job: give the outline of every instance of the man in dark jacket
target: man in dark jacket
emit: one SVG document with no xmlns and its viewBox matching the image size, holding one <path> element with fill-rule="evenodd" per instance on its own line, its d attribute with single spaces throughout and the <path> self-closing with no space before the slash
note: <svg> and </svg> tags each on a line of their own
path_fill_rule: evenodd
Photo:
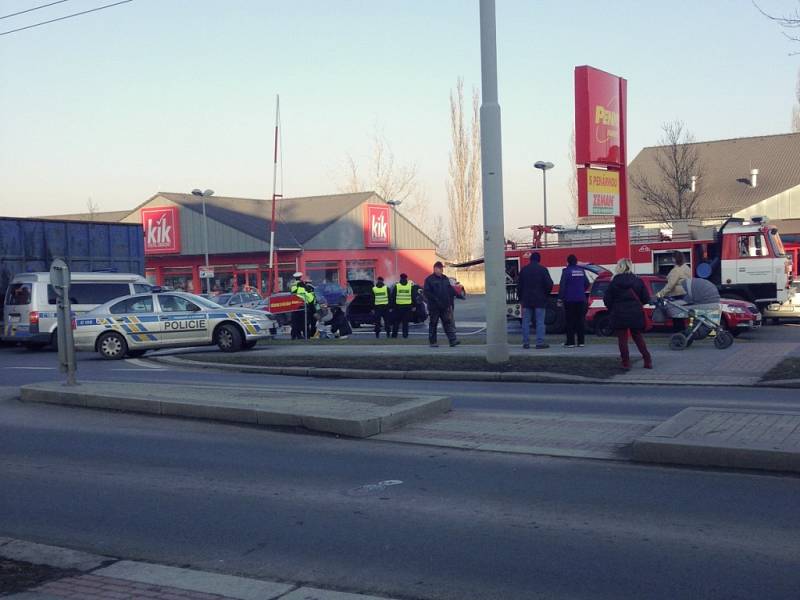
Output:
<svg viewBox="0 0 800 600">
<path fill-rule="evenodd" d="M 561 277 L 558 296 L 559 302 L 563 304 L 565 312 L 566 334 L 565 348 L 575 348 L 577 335 L 577 345 L 582 348 L 585 344 L 585 328 L 586 294 L 590 284 L 584 269 L 577 265 L 577 258 L 574 254 L 570 254 L 567 259 L 568 265 L 563 269 Z"/>
<path fill-rule="evenodd" d="M 535 314 L 536 332 L 536 349 L 544 349 L 550 347 L 545 342 L 545 317 L 548 300 L 553 287 L 553 282 L 548 270 L 540 264 L 541 258 L 539 252 L 532 252 L 530 262 L 520 272 L 518 278 L 518 299 L 522 308 L 522 326 L 523 348 L 530 349 L 530 331 L 532 318 Z"/>
<path fill-rule="evenodd" d="M 438 322 L 441 318 L 443 328 L 448 338 L 451 347 L 461 344 L 456 338 L 453 314 L 455 293 L 448 277 L 443 274 L 443 264 L 438 261 L 434 264 L 434 272 L 425 279 L 424 286 L 424 295 L 428 305 L 429 315 L 429 341 L 431 347 L 438 347 L 437 340 L 437 332 Z"/>
</svg>

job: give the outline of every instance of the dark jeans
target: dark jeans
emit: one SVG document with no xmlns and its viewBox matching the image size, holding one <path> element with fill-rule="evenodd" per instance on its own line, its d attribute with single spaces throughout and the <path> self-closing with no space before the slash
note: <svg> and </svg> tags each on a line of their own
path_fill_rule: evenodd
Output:
<svg viewBox="0 0 800 600">
<path fill-rule="evenodd" d="M 618 340 L 618 344 L 621 358 L 624 366 L 629 367 L 630 363 L 630 357 L 628 343 L 628 329 L 614 330 Z M 642 330 L 630 330 L 631 336 L 646 365 L 651 363 L 651 356 L 646 345 Z"/>
<path fill-rule="evenodd" d="M 291 339 L 304 339 L 305 335 L 304 331 L 305 325 L 305 312 L 301 309 L 300 311 L 291 312 Z"/>
<path fill-rule="evenodd" d="M 382 305 L 380 306 L 375 306 L 374 311 L 374 329 L 376 337 L 380 336 L 382 321 L 388 338 L 390 333 L 389 310 L 389 305 Z"/>
<path fill-rule="evenodd" d="M 577 333 L 577 343 L 582 346 L 585 342 L 585 324 L 586 302 L 564 302 L 566 321 L 566 345 L 575 345 L 576 341 L 575 339 Z"/>
<path fill-rule="evenodd" d="M 432 345 L 437 342 L 437 333 L 438 321 L 441 320 L 444 331 L 450 343 L 453 344 L 456 340 L 456 334 L 453 315 L 453 307 L 448 307 L 445 311 L 439 308 L 431 305 L 429 317 L 429 341 Z"/>
<path fill-rule="evenodd" d="M 408 338 L 409 332 L 409 324 L 412 313 L 412 305 L 397 305 L 394 310 L 394 317 L 393 319 L 391 337 L 396 338 L 401 325 L 402 325 L 402 338 Z"/>
</svg>

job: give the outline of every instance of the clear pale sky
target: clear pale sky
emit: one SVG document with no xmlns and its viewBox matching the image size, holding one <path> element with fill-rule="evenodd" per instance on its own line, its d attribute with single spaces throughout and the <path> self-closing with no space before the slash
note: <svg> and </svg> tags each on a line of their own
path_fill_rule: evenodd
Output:
<svg viewBox="0 0 800 600">
<path fill-rule="evenodd" d="M 272 188 L 272 135 L 275 93 L 281 94 L 285 196 L 337 193 L 346 155 L 365 159 L 376 125 L 390 142 L 399 164 L 414 164 L 435 212 L 446 212 L 445 186 L 450 145 L 448 95 L 461 75 L 467 88 L 480 85 L 478 0 L 337 0 L 137 0 L 119 7 L 0 37 L 0 215 L 23 216 L 85 211 L 88 197 L 104 211 L 130 209 L 158 191 L 180 192 L 203 186 L 226 196 L 270 197 Z M 573 122 L 573 68 L 587 63 L 629 79 L 629 156 L 658 141 L 662 122 L 681 118 L 699 141 L 788 132 L 799 58 L 788 54 L 800 48 L 783 37 L 778 26 L 761 16 L 749 0 L 610 1 L 496 1 L 500 100 L 502 108 L 506 229 L 542 221 L 541 174 L 531 166 L 538 159 L 556 163 L 548 178 L 550 222 L 567 221 L 568 144 Z M 0 32 L 108 3 L 113 0 L 72 0 L 26 15 L 0 20 Z M 42 4 L 47 0 L 0 0 L 0 16 Z M 762 7 L 784 14 L 797 8 L 795 0 L 764 0 Z"/>
</svg>

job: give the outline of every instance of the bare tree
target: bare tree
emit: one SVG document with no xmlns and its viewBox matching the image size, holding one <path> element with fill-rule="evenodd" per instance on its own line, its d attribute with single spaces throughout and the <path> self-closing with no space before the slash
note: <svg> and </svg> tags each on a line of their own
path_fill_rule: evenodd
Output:
<svg viewBox="0 0 800 600">
<path fill-rule="evenodd" d="M 89 197 L 86 204 L 88 216 L 90 221 L 95 221 L 95 216 L 99 209 L 99 205 L 93 201 L 91 197 Z"/>
<path fill-rule="evenodd" d="M 458 77 L 455 95 L 451 90 L 450 97 L 451 137 L 451 147 L 449 163 L 449 180 L 447 186 L 448 205 L 450 214 L 450 236 L 454 260 L 461 262 L 469 260 L 472 256 L 476 241 L 478 210 L 481 200 L 481 185 L 479 97 L 477 89 L 473 88 L 472 100 L 471 123 L 468 130 L 465 124 L 463 89 L 463 79 Z"/>
<path fill-rule="evenodd" d="M 763 10 L 755 0 L 753 0 L 753 4 L 762 15 L 775 22 L 783 29 L 782 34 L 788 39 L 793 42 L 800 42 L 800 36 L 795 34 L 791 34 L 786 30 L 800 29 L 800 9 L 796 9 L 792 12 L 781 16 L 770 14 Z M 797 54 L 797 52 L 793 52 L 792 54 Z"/>
<path fill-rule="evenodd" d="M 655 152 L 654 160 L 656 165 L 655 174 L 648 177 L 639 171 L 632 172 L 630 178 L 631 185 L 640 195 L 647 217 L 664 224 L 669 224 L 676 220 L 693 218 L 697 212 L 698 203 L 702 195 L 702 181 L 704 173 L 704 167 L 692 134 L 686 130 L 683 121 L 675 121 L 662 124 L 663 135 Z"/>
<path fill-rule="evenodd" d="M 792 112 L 792 119 L 791 126 L 792 132 L 800 132 L 800 70 L 798 70 L 798 75 L 795 90 L 795 95 L 796 101 L 793 107 Z"/>
</svg>

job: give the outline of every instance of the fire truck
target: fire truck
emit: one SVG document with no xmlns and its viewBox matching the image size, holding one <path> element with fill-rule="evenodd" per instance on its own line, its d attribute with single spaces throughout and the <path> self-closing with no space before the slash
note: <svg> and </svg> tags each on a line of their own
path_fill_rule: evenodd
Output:
<svg viewBox="0 0 800 600">
<path fill-rule="evenodd" d="M 689 222 L 674 223 L 670 234 L 657 229 L 631 229 L 629 254 L 637 274 L 666 274 L 674 265 L 674 251 L 682 252 L 695 277 L 705 278 L 716 284 L 722 297 L 752 302 L 762 310 L 772 303 L 786 301 L 792 291 L 792 268 L 776 228 L 770 226 L 765 218 L 754 217 L 749 221 L 731 217 L 718 227 Z M 535 225 L 530 227 L 533 233 L 533 241 L 525 243 L 506 242 L 505 260 L 507 285 L 507 318 L 521 318 L 521 310 L 517 300 L 516 283 L 519 270 L 529 263 L 532 252 L 540 252 L 542 265 L 548 268 L 555 284 L 546 319 L 549 331 L 560 332 L 564 322 L 563 309 L 557 306 L 556 299 L 561 272 L 570 254 L 575 254 L 592 281 L 600 271 L 613 270 L 617 259 L 613 229 L 568 229 Z M 548 241 L 548 234 L 558 237 L 557 241 Z"/>
</svg>

